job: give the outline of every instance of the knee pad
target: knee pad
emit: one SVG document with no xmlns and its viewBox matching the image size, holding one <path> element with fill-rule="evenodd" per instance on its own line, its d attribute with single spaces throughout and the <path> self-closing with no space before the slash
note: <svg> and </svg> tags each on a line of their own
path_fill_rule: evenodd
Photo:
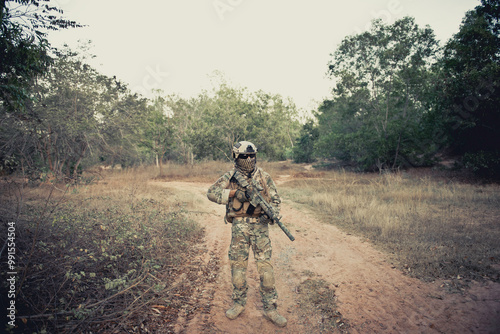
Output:
<svg viewBox="0 0 500 334">
<path fill-rule="evenodd" d="M 246 285 L 246 273 L 247 261 L 231 261 L 232 281 L 233 285 L 238 289 L 243 289 Z"/>
<path fill-rule="evenodd" d="M 246 285 L 246 274 L 243 270 L 239 269 L 235 269 L 237 270 L 233 270 L 232 275 L 232 282 L 235 288 L 240 289 L 244 288 Z"/>
<path fill-rule="evenodd" d="M 275 283 L 274 274 L 273 268 L 269 261 L 261 261 L 257 262 L 258 271 L 261 279 L 261 283 L 263 288 L 268 289 L 274 288 Z"/>
</svg>

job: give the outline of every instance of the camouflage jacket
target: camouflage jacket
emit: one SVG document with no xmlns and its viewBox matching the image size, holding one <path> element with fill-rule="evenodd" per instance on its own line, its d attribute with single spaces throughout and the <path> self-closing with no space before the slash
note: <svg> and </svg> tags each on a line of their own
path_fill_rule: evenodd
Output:
<svg viewBox="0 0 500 334">
<path fill-rule="evenodd" d="M 247 214 L 247 210 L 250 204 L 249 202 L 240 202 L 235 198 L 229 198 L 230 191 L 235 189 L 244 190 L 244 188 L 240 186 L 234 178 L 235 168 L 227 172 L 218 179 L 213 185 L 209 187 L 207 194 L 208 199 L 216 203 L 226 205 L 226 215 L 225 219 L 230 222 L 236 217 L 258 217 L 263 213 L 259 205 L 251 215 Z M 259 182 L 263 189 L 261 193 L 264 198 L 270 204 L 279 212 L 279 207 L 281 200 L 274 182 L 268 173 L 257 167 L 251 175 L 251 178 Z"/>
</svg>

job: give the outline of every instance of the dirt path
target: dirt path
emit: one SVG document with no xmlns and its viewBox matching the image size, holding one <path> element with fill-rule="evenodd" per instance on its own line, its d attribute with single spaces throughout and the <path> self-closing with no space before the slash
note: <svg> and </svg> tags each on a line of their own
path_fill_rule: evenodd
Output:
<svg viewBox="0 0 500 334">
<path fill-rule="evenodd" d="M 240 317 L 232 321 L 225 317 L 225 311 L 231 304 L 231 280 L 227 253 L 230 241 L 230 226 L 223 223 L 224 206 L 206 200 L 206 191 L 210 184 L 179 182 L 165 182 L 163 185 L 193 198 L 197 207 L 193 216 L 206 230 L 204 262 L 209 266 L 217 266 L 215 280 L 197 289 L 205 296 L 197 302 L 209 305 L 208 312 L 199 312 L 189 319 L 179 321 L 175 331 L 182 333 L 317 333 L 321 327 L 318 318 L 306 313 L 298 307 L 303 297 L 298 291 L 300 284 L 312 277 L 326 281 L 336 294 L 338 309 L 342 315 L 349 333 L 500 333 L 500 284 L 474 285 L 465 295 L 449 294 L 439 287 L 441 283 L 424 283 L 403 274 L 388 263 L 386 256 L 358 238 L 339 231 L 336 227 L 315 221 L 313 214 L 299 208 L 298 204 L 286 201 L 282 205 L 283 220 L 297 239 L 292 243 L 277 226 L 272 226 L 270 233 L 273 245 L 273 261 L 279 298 L 279 310 L 288 320 L 288 326 L 283 329 L 276 327 L 264 318 L 258 290 L 258 276 L 253 258 L 249 262 L 248 275 L 249 291 L 247 307 Z"/>
</svg>

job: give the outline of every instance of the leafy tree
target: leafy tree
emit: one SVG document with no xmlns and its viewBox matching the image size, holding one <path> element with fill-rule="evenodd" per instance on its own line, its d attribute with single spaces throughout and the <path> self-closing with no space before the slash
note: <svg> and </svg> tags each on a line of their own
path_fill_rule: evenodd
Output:
<svg viewBox="0 0 500 334">
<path fill-rule="evenodd" d="M 337 80 L 332 99 L 325 101 L 320 108 L 318 118 L 320 135 L 317 146 L 321 156 L 355 162 L 364 169 L 396 168 L 406 164 L 419 165 L 427 163 L 435 148 L 431 145 L 422 145 L 427 142 L 427 135 L 433 132 L 425 121 L 427 117 L 427 108 L 433 76 L 431 65 L 436 62 L 439 48 L 431 27 L 419 28 L 412 18 L 406 17 L 390 25 L 386 25 L 380 20 L 373 21 L 371 30 L 357 35 L 346 37 L 334 53 L 329 64 L 329 75 Z"/>
<path fill-rule="evenodd" d="M 100 162 L 130 164 L 141 160 L 141 153 L 138 149 L 145 116 L 146 104 L 128 93 L 127 87 L 115 79 L 102 75 L 83 61 L 78 54 L 68 50 L 61 53 L 48 72 L 37 80 L 33 89 L 36 98 L 29 100 L 26 104 L 26 110 L 23 114 L 5 113 L 1 115 L 0 145 L 4 162 L 8 162 L 10 168 L 21 167 L 36 178 L 41 173 L 50 171 L 57 177 L 65 176 L 75 178 L 87 160 L 88 165 Z"/>
<path fill-rule="evenodd" d="M 489 176 L 500 176 L 500 111 L 498 107 L 500 103 L 499 79 L 500 75 L 500 0 L 483 0 L 480 6 L 466 13 L 459 31 L 446 45 L 442 64 L 443 78 L 437 90 L 441 92 L 440 107 L 451 140 L 450 144 L 453 153 L 463 156 L 465 164 L 480 175 Z"/>
<path fill-rule="evenodd" d="M 207 95 L 201 94 L 197 97 L 186 99 L 182 98 L 176 95 L 171 95 L 167 97 L 166 104 L 171 123 L 173 140 L 171 148 L 168 152 L 169 157 L 187 164 L 194 164 L 194 158 L 195 152 L 201 152 L 203 157 L 211 152 L 203 152 L 204 150 L 196 147 L 201 140 L 202 147 L 206 147 L 206 142 L 210 138 L 206 135 L 212 125 L 205 123 L 203 114 L 208 100 Z"/>
<path fill-rule="evenodd" d="M 100 87 L 100 94 L 96 103 L 96 111 L 95 116 L 99 121 L 98 134 L 100 139 L 99 145 L 94 147 L 93 155 L 88 157 L 89 164 L 102 163 L 111 165 L 120 164 L 123 166 L 132 166 L 147 161 L 151 161 L 152 152 L 150 147 L 144 144 L 148 127 L 147 123 L 149 115 L 148 111 L 151 109 L 150 101 L 137 95 L 132 95 L 126 85 L 117 80 L 115 77 L 111 78 L 101 75 L 99 83 Z"/>
<path fill-rule="evenodd" d="M 308 121 L 302 128 L 296 144 L 293 149 L 293 153 L 294 161 L 298 163 L 304 162 L 306 163 L 315 162 L 315 144 L 317 141 L 319 136 L 319 132 L 313 121 Z"/>
<path fill-rule="evenodd" d="M 100 75 L 93 69 L 81 61 L 72 59 L 73 54 L 60 56 L 45 78 L 38 81 L 39 102 L 33 104 L 33 109 L 40 120 L 39 124 L 32 123 L 31 127 L 36 130 L 38 137 L 39 154 L 44 164 L 57 175 L 65 174 L 74 176 L 87 152 L 93 148 L 99 140 L 99 121 L 95 116 L 96 104 L 99 100 L 99 83 L 101 79 Z"/>
<path fill-rule="evenodd" d="M 77 27 L 81 26 L 73 21 L 61 18 L 62 10 L 48 5 L 49 0 L 0 0 L 0 107 L 5 111 L 22 111 L 30 95 L 29 89 L 35 77 L 45 72 L 51 63 L 51 59 L 49 55 L 50 47 L 46 37 L 47 30 L 55 30 L 63 28 Z"/>
<path fill-rule="evenodd" d="M 295 118 L 298 113 L 294 104 L 289 101 L 285 101 L 278 95 L 267 94 L 263 92 L 249 93 L 246 89 L 230 87 L 225 81 L 210 92 L 204 91 L 195 98 L 185 99 L 175 96 L 168 96 L 167 101 L 167 106 L 171 115 L 172 133 L 175 139 L 171 146 L 173 150 L 172 154 L 181 157 L 181 161 L 192 163 L 194 159 L 231 159 L 230 154 L 233 144 L 238 141 L 245 140 L 254 141 L 267 159 L 284 159 L 286 153 L 292 146 L 299 129 L 298 122 Z"/>
<path fill-rule="evenodd" d="M 0 147 L 0 170 L 4 169 L 13 170 L 23 162 L 31 164 L 36 156 L 36 143 L 34 134 L 37 128 L 29 128 L 27 124 L 37 125 L 40 121 L 40 117 L 27 107 L 33 98 L 32 90 L 36 78 L 46 72 L 51 64 L 50 47 L 46 37 L 46 31 L 81 26 L 75 22 L 62 18 L 62 11 L 55 7 L 48 5 L 48 0 L 0 0 L 0 7 L 0 133 L 2 133 Z"/>
<path fill-rule="evenodd" d="M 196 153 L 198 157 L 206 157 L 223 158 L 229 155 L 232 147 L 234 143 L 249 138 L 250 130 L 253 126 L 253 117 L 254 109 L 247 97 L 247 93 L 245 89 L 239 89 L 231 87 L 224 82 L 214 93 L 213 97 L 207 101 L 203 115 L 203 123 L 212 125 L 210 129 L 205 128 L 203 139 L 197 143 L 196 147 L 198 151 Z"/>
<path fill-rule="evenodd" d="M 157 91 L 157 95 L 153 98 L 152 103 L 149 109 L 146 126 L 145 137 L 149 139 L 148 143 L 155 156 L 156 164 L 159 168 L 160 176 L 162 176 L 162 172 L 163 160 L 166 153 L 173 142 L 171 119 L 167 114 L 167 107 L 166 109 L 167 100 L 160 95 L 161 91 Z"/>
<path fill-rule="evenodd" d="M 259 151 L 266 157 L 271 160 L 283 160 L 287 158 L 287 154 L 293 149 L 295 139 L 298 135 L 300 128 L 298 120 L 298 111 L 294 103 L 290 100 L 286 101 L 278 94 L 270 94 L 260 91 L 253 94 L 251 103 L 253 107 L 252 125 L 250 129 L 249 138 L 252 138 L 258 146 Z"/>
</svg>

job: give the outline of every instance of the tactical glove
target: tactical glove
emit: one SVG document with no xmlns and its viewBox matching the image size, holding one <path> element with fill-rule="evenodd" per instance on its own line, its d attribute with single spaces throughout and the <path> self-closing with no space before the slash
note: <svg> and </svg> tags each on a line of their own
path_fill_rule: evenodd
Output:
<svg viewBox="0 0 500 334">
<path fill-rule="evenodd" d="M 263 224 L 268 224 L 272 225 L 275 223 L 265 214 L 264 214 L 259 217 L 259 222 Z"/>
<path fill-rule="evenodd" d="M 235 197 L 240 203 L 247 202 L 248 200 L 248 199 L 245 192 L 241 190 L 236 190 L 234 198 Z"/>
</svg>

